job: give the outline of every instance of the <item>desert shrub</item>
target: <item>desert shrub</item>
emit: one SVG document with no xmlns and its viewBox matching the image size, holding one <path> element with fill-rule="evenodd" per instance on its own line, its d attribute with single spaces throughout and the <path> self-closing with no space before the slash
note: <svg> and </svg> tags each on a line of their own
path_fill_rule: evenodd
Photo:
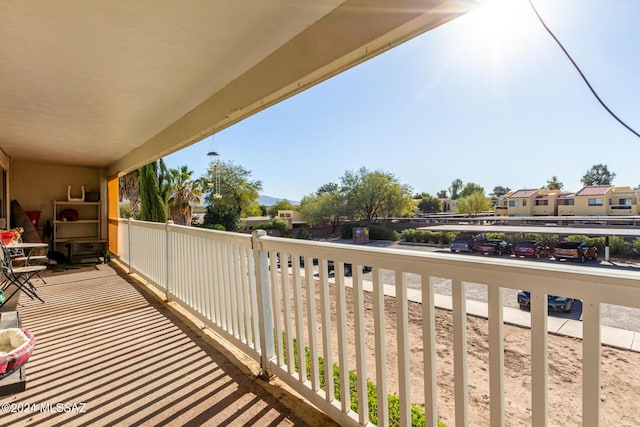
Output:
<svg viewBox="0 0 640 427">
<path fill-rule="evenodd" d="M 370 240 L 380 240 L 395 241 L 399 239 L 399 233 L 395 231 L 379 225 L 374 224 L 369 227 L 369 236 Z"/>
<path fill-rule="evenodd" d="M 342 225 L 340 233 L 340 237 L 343 239 L 351 239 L 352 237 L 352 230 L 355 225 L 352 223 L 346 223 Z"/>
<path fill-rule="evenodd" d="M 488 239 L 497 239 L 506 240 L 506 236 L 505 233 L 501 232 L 488 232 L 490 233 L 486 233 L 487 240 Z"/>
<path fill-rule="evenodd" d="M 449 245 L 454 239 L 456 235 L 456 233 L 450 232 L 439 232 L 439 242 L 437 243 Z"/>
<path fill-rule="evenodd" d="M 406 242 L 417 242 L 418 236 L 418 230 L 412 229 L 406 229 L 401 231 L 400 235 L 400 239 Z"/>
<path fill-rule="evenodd" d="M 405 229 L 400 233 L 399 238 L 406 242 L 428 243 L 433 244 L 449 244 L 455 237 L 457 233 L 451 232 L 435 232 L 427 230 Z"/>
<path fill-rule="evenodd" d="M 515 234 L 511 233 L 507 234 L 503 232 L 489 232 L 491 233 L 486 233 L 488 239 L 499 239 L 504 240 L 512 244 L 516 243 L 522 239 L 520 234 Z"/>
<path fill-rule="evenodd" d="M 127 219 L 131 217 L 131 206 L 130 202 L 124 202 L 119 204 L 119 217 L 122 218 L 127 218 Z"/>
<path fill-rule="evenodd" d="M 531 233 L 525 234 L 525 239 L 530 240 L 540 240 L 543 244 L 552 248 L 556 246 L 558 242 L 559 238 L 557 234 L 553 234 Z"/>
<path fill-rule="evenodd" d="M 367 400 L 370 422 L 375 425 L 378 425 L 377 386 L 367 378 Z M 388 424 L 391 426 L 400 426 L 400 404 L 399 397 L 395 394 L 389 394 L 387 397 L 389 411 L 389 417 Z M 357 413 L 358 405 L 357 375 L 354 370 L 348 371 L 350 396 L 350 408 Z M 421 405 L 411 404 L 411 426 L 422 426 L 426 425 L 426 418 L 424 409 Z M 340 368 L 335 362 L 332 367 L 332 371 L 335 399 L 341 400 L 340 385 Z M 320 388 L 325 391 L 325 363 L 323 357 L 318 357 L 319 376 Z M 308 347 L 305 347 L 305 359 L 307 379 L 311 381 L 311 355 Z M 294 337 L 293 342 L 293 355 L 294 369 L 299 373 L 298 350 L 297 341 Z M 283 331 L 283 353 L 286 361 L 288 356 L 286 334 Z M 438 427 L 446 427 L 439 419 L 438 421 Z"/>
<path fill-rule="evenodd" d="M 632 255 L 636 256 L 640 256 L 640 238 L 635 238 L 631 243 L 631 251 Z"/>
<path fill-rule="evenodd" d="M 435 233 L 428 231 L 424 230 L 408 229 L 404 229 L 400 234 L 400 239 L 406 242 L 428 243 L 431 239 L 431 234 Z"/>
<path fill-rule="evenodd" d="M 297 239 L 302 239 L 307 240 L 311 239 L 312 235 L 311 234 L 308 230 L 304 228 L 300 228 L 297 233 L 296 236 Z"/>
<path fill-rule="evenodd" d="M 633 256 L 633 246 L 631 242 L 627 242 L 623 237 L 617 236 L 611 236 L 609 239 L 610 251 L 610 255 L 621 256 Z"/>
<path fill-rule="evenodd" d="M 604 254 L 604 246 L 605 237 L 589 237 L 585 235 L 571 235 L 566 238 L 566 241 L 580 242 L 583 241 L 587 242 L 587 244 L 591 246 L 595 246 L 598 250 L 598 254 Z"/>
</svg>

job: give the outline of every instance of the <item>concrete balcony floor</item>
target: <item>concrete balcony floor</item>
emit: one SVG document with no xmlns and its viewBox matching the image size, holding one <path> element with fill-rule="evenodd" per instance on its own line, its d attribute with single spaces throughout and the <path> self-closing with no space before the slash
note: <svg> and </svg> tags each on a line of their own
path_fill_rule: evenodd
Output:
<svg viewBox="0 0 640 427">
<path fill-rule="evenodd" d="M 101 425 L 250 425 L 273 426 L 307 425 L 275 397 L 258 384 L 251 374 L 236 367 L 202 335 L 189 328 L 176 313 L 139 285 L 132 282 L 108 265 L 100 265 L 96 269 L 56 274 L 45 277 L 47 284 L 37 286 L 45 304 L 22 295 L 18 305 L 24 327 L 34 332 L 37 340 L 34 354 L 27 364 L 27 387 L 24 392 L 0 398 L 0 404 L 13 403 L 23 412 L 9 413 L 3 411 L 0 423 L 4 425 L 90 426 Z M 57 403 L 66 404 L 70 412 L 55 412 Z M 41 406 L 51 403 L 51 412 L 41 412 Z"/>
</svg>

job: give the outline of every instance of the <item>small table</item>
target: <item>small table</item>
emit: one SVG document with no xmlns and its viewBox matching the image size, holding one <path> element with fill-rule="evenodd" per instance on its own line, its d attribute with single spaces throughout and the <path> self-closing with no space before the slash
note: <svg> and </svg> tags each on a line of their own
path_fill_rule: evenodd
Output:
<svg viewBox="0 0 640 427">
<path fill-rule="evenodd" d="M 24 254 L 25 260 L 25 265 L 28 265 L 33 252 L 36 249 L 41 249 L 48 248 L 49 245 L 47 243 L 35 242 L 23 242 L 19 243 L 12 243 L 6 246 L 9 250 L 22 250 Z"/>
</svg>

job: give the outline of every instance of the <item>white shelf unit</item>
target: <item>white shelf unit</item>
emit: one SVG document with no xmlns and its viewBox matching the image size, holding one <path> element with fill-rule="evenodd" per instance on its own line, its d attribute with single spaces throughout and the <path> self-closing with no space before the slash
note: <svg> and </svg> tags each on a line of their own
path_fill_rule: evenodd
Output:
<svg viewBox="0 0 640 427">
<path fill-rule="evenodd" d="M 53 217 L 53 238 L 54 246 L 70 242 L 87 241 L 94 241 L 101 240 L 101 202 L 82 202 L 54 201 Z M 67 221 L 60 219 L 60 213 L 66 209 L 72 209 L 78 212 L 78 220 L 74 221 Z"/>
</svg>

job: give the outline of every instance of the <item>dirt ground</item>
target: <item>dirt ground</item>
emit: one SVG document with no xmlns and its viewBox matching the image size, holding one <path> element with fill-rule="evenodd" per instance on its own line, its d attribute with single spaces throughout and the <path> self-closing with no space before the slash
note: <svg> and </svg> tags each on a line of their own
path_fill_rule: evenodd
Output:
<svg viewBox="0 0 640 427">
<path fill-rule="evenodd" d="M 549 334 L 548 340 L 549 362 L 548 395 L 549 425 L 558 426 L 582 425 L 582 340 Z M 640 425 L 640 408 L 636 402 L 640 393 L 640 380 L 635 373 L 640 373 L 640 354 L 633 352 L 603 347 L 601 371 L 601 425 L 634 426 Z M 531 330 L 504 324 L 505 394 L 506 426 L 531 426 Z M 467 344 L 469 425 L 477 426 L 488 425 L 490 396 L 489 387 L 488 323 L 486 319 L 467 316 Z M 436 310 L 437 380 L 438 415 L 447 426 L 455 425 L 453 330 L 452 313 L 445 310 Z M 424 405 L 422 334 L 422 304 L 410 302 L 408 315 L 412 403 Z M 392 297 L 385 297 L 385 321 L 387 352 L 387 382 L 390 393 L 398 393 L 396 320 L 396 300 Z M 364 291 L 365 322 L 367 363 L 366 377 L 375 381 L 375 355 L 378 350 L 375 345 L 372 294 Z M 349 369 L 355 370 L 355 320 L 351 311 L 347 319 L 346 329 L 348 337 Z M 337 358 L 336 294 L 331 284 L 332 346 L 335 364 Z M 322 345 L 320 318 L 320 298 L 316 296 L 318 327 L 316 331 L 320 349 Z M 353 308 L 353 289 L 345 288 L 346 308 Z M 290 319 L 295 326 L 295 316 L 290 313 L 281 320 Z M 307 315 L 305 311 L 305 328 L 307 332 Z"/>
</svg>

